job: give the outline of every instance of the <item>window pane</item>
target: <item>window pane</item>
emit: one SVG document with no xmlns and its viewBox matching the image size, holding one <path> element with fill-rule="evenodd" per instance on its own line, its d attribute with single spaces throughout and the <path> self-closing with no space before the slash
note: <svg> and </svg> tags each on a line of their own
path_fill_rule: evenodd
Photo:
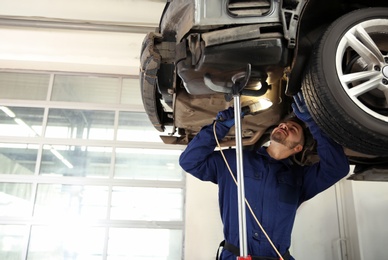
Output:
<svg viewBox="0 0 388 260">
<path fill-rule="evenodd" d="M 24 144 L 0 143 L 0 174 L 9 174 L 30 175 L 34 174 L 37 156 L 38 149 L 38 145 Z"/>
<path fill-rule="evenodd" d="M 51 100 L 56 101 L 82 102 L 103 103 L 118 103 L 119 99 L 120 83 L 120 79 L 118 78 L 101 77 L 91 76 L 84 76 L 62 75 L 56 75 L 54 81 Z"/>
<path fill-rule="evenodd" d="M 140 220 L 157 221 L 177 221 L 182 220 L 183 194 L 182 189 L 174 188 L 160 188 L 126 187 L 113 187 L 112 198 L 111 218 L 114 219 Z"/>
<path fill-rule="evenodd" d="M 183 179 L 183 172 L 178 162 L 178 159 L 181 152 L 180 150 L 166 150 L 144 149 L 116 148 L 115 176 L 117 178 L 135 179 L 152 180 L 165 180 L 178 181 Z"/>
<path fill-rule="evenodd" d="M 144 260 L 171 260 L 182 259 L 182 230 L 152 229 L 118 228 L 111 228 L 109 233 L 108 252 L 108 260 L 125 260 L 129 259 Z"/>
<path fill-rule="evenodd" d="M 162 142 L 159 136 L 161 133 L 155 129 L 149 120 L 145 113 L 133 112 L 120 112 L 119 117 L 119 123 L 117 135 L 117 139 L 123 141 L 128 141 L 149 142 Z"/>
<path fill-rule="evenodd" d="M 47 92 L 49 84 L 50 78 L 50 74 L 40 74 L 18 73 L 4 72 L 0 72 L 0 99 L 16 99 L 39 100 L 46 100 Z"/>
<path fill-rule="evenodd" d="M 121 104 L 137 105 L 141 107 L 143 107 L 143 103 L 141 97 L 140 87 L 140 83 L 139 79 L 131 79 L 125 78 L 127 79 L 123 79 L 123 85 L 121 99 Z"/>
<path fill-rule="evenodd" d="M 22 259 L 23 249 L 25 239 L 26 231 L 26 226 L 8 225 L 0 225 L 0 260 L 18 260 Z"/>
<path fill-rule="evenodd" d="M 61 109 L 50 109 L 49 112 L 46 133 L 46 137 L 59 138 L 73 138 L 86 139 L 109 140 L 113 140 L 114 134 L 114 111 L 79 110 Z"/>
<path fill-rule="evenodd" d="M 28 249 L 26 260 L 39 260 L 43 259 L 58 260 L 103 260 L 110 259 L 169 260 L 182 259 L 183 233 L 184 173 L 178 164 L 179 150 L 159 150 L 161 133 L 155 129 L 144 112 L 141 98 L 139 80 L 112 76 L 67 75 L 0 72 L 0 99 L 18 99 L 10 106 L 0 104 L 0 174 L 9 179 L 0 183 L 0 217 L 2 221 L 0 228 L 0 260 L 21 260 Z M 143 146 L 151 149 L 131 148 L 143 142 L 148 142 Z M 70 102 L 63 108 L 64 102 Z M 24 176 L 10 176 L 16 174 Z"/>
<path fill-rule="evenodd" d="M 45 145 L 44 145 L 42 156 L 42 161 L 40 169 L 40 174 L 53 175 L 84 177 L 105 177 L 109 176 L 111 162 L 112 148 L 110 147 L 98 147 L 76 146 Z"/>
<path fill-rule="evenodd" d="M 80 219 L 88 220 L 93 219 L 105 219 L 107 214 L 108 188 L 109 187 L 75 185 L 59 184 L 38 184 L 37 196 L 34 211 L 34 216 L 38 216 L 50 219 L 69 219 L 73 220 Z"/>
<path fill-rule="evenodd" d="M 17 107 L 10 107 L 0 106 L 0 120 L 1 124 L 0 131 L 0 135 L 7 136 L 32 137 L 39 136 L 41 135 L 42 125 L 44 110 L 43 108 Z"/>
<path fill-rule="evenodd" d="M 32 184 L 20 183 L 6 183 L 2 182 L 4 183 L 0 183 L 0 216 L 31 216 L 31 211 L 30 204 L 32 192 Z"/>
<path fill-rule="evenodd" d="M 57 260 L 102 260 L 104 239 L 104 228 L 94 228 L 77 225 L 64 224 L 59 226 L 33 226 L 31 232 L 31 237 L 28 252 L 27 260 L 40 260 L 44 259 Z"/>
</svg>

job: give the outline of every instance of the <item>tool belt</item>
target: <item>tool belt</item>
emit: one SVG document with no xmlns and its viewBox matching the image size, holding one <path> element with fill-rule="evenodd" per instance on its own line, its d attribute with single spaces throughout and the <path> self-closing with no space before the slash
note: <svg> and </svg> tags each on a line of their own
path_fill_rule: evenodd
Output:
<svg viewBox="0 0 388 260">
<path fill-rule="evenodd" d="M 225 250 L 227 250 L 232 253 L 236 256 L 240 256 L 240 252 L 239 248 L 232 244 L 231 244 L 224 240 L 224 241 L 221 242 L 217 251 L 216 260 L 219 260 L 219 251 L 221 247 Z M 251 256 L 251 259 L 254 260 L 279 260 L 279 258 L 273 257 L 265 257 L 255 256 Z M 287 252 L 281 257 L 285 260 L 289 260 L 290 258 L 290 253 L 288 249 Z"/>
</svg>

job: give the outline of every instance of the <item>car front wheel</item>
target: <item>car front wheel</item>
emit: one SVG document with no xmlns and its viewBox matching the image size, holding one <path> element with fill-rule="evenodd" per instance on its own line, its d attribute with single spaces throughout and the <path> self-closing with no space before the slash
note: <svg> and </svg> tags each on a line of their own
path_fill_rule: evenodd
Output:
<svg viewBox="0 0 388 260">
<path fill-rule="evenodd" d="M 323 35 L 313 54 L 312 59 L 302 85 L 303 93 L 312 116 L 324 131 L 335 140 L 344 146 L 358 152 L 376 155 L 388 155 L 388 8 L 368 8 L 354 11 L 341 17 L 330 26 Z"/>
</svg>

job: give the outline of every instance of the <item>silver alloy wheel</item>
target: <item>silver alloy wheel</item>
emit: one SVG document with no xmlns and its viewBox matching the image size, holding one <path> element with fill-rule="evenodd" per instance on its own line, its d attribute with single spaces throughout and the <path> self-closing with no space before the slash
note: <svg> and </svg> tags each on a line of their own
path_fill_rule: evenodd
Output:
<svg viewBox="0 0 388 260">
<path fill-rule="evenodd" d="M 338 18 L 327 28 L 313 51 L 313 55 L 303 80 L 302 88 L 309 110 L 315 121 L 328 136 L 345 147 L 364 154 L 383 156 L 388 156 L 388 101 L 386 83 L 386 76 L 388 61 L 388 8 L 369 8 L 357 9 Z"/>
<path fill-rule="evenodd" d="M 381 112 L 382 111 L 388 109 L 388 55 L 380 50 L 379 45 L 381 41 L 377 44 L 374 37 L 388 34 L 388 19 L 374 19 L 362 22 L 356 25 L 346 32 L 340 41 L 336 53 L 336 68 L 338 76 L 342 86 L 349 97 L 358 107 L 368 114 L 382 121 L 388 122 L 388 115 Z M 357 60 L 350 71 L 346 71 L 344 65 L 344 59 L 348 58 L 350 52 L 357 54 Z M 376 99 L 382 101 L 378 104 L 369 103 Z M 364 97 L 369 94 L 368 102 Z"/>
</svg>

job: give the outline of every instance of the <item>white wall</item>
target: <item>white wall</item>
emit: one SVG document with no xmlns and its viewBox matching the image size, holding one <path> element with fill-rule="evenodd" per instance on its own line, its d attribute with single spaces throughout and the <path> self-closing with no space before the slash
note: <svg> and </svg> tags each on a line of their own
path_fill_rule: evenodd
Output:
<svg viewBox="0 0 388 260">
<path fill-rule="evenodd" d="M 204 260 L 215 259 L 216 252 L 219 244 L 223 239 L 221 219 L 218 208 L 218 194 L 217 187 L 215 184 L 208 182 L 203 182 L 188 174 L 187 173 L 186 184 L 186 198 L 185 237 L 184 260 Z"/>
<path fill-rule="evenodd" d="M 337 186 L 341 184 L 337 184 L 327 190 L 315 196 L 315 197 L 304 203 L 298 209 L 292 236 L 292 242 L 290 251 L 295 258 L 299 260 L 307 259 L 324 260 L 329 259 L 334 260 L 338 260 L 342 259 L 341 248 L 340 242 L 341 242 L 340 224 L 338 220 L 337 203 Z"/>
<path fill-rule="evenodd" d="M 353 248 L 355 255 L 354 259 L 368 260 L 371 259 L 388 259 L 387 253 L 388 239 L 388 182 L 350 182 L 354 204 L 354 215 L 349 216 L 349 221 L 352 221 L 353 236 L 349 237 L 349 245 Z"/>
</svg>

